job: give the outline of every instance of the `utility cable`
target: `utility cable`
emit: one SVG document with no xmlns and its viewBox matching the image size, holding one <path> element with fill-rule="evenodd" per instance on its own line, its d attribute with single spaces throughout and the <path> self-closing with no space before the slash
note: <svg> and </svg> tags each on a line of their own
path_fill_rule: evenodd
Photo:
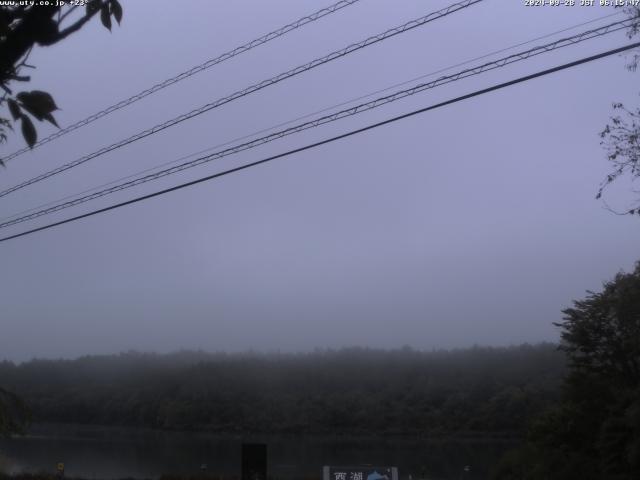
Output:
<svg viewBox="0 0 640 480">
<path fill-rule="evenodd" d="M 150 95 L 223 62 L 284 35 L 305 25 L 313 22 L 338 11 L 361 0 L 341 0 L 331 6 L 324 8 L 273 31 L 203 63 L 159 83 L 130 97 L 57 131 L 37 142 L 31 147 L 24 147 L 10 154 L 2 159 L 5 163 L 25 153 L 87 125 L 103 117 L 132 104 Z"/>
<path fill-rule="evenodd" d="M 445 72 L 457 67 L 467 65 L 476 61 L 488 58 L 497 54 L 544 39 L 590 24 L 615 16 L 623 15 L 622 10 L 599 17 L 534 38 L 471 59 L 398 83 L 377 90 L 321 109 L 253 132 L 180 157 L 110 181 L 88 189 L 32 207 L 0 219 L 0 223 L 55 204 L 69 200 L 106 187 L 182 161 L 256 136 L 316 115 L 339 108 L 390 90 L 399 87 Z"/>
<path fill-rule="evenodd" d="M 625 20 L 584 32 L 490 62 L 446 76 L 441 77 L 431 82 L 419 84 L 411 88 L 398 91 L 392 94 L 297 125 L 193 160 L 144 176 L 53 206 L 0 223 L 0 228 L 4 228 L 40 217 L 130 188 L 215 160 L 253 148 L 293 134 L 339 120 L 354 115 L 359 114 L 436 87 L 503 67 L 538 55 L 627 28 L 629 20 Z"/>
<path fill-rule="evenodd" d="M 364 48 L 431 22 L 481 2 L 485 0 L 463 0 L 440 10 L 410 21 L 404 24 L 350 45 L 340 50 L 335 51 L 327 55 L 236 92 L 226 97 L 221 98 L 189 112 L 162 123 L 68 163 L 35 177 L 0 192 L 1 197 L 70 169 L 102 155 L 173 126 L 235 100 L 332 61 Z"/>
<path fill-rule="evenodd" d="M 82 219 L 119 208 L 162 195 L 256 166 L 284 157 L 308 150 L 346 138 L 404 119 L 478 96 L 531 80 L 626 51 L 640 46 L 640 41 L 629 45 L 610 50 L 532 74 L 524 76 L 445 101 L 416 110 L 379 122 L 335 136 L 250 163 L 155 192 L 141 196 L 116 204 L 16 234 L 0 238 L 0 243 Z"/>
</svg>

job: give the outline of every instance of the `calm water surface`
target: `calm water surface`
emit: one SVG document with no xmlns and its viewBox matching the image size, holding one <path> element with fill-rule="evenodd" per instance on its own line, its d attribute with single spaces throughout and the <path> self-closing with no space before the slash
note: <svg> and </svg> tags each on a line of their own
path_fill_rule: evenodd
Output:
<svg viewBox="0 0 640 480">
<path fill-rule="evenodd" d="M 164 474 L 198 475 L 201 464 L 206 463 L 210 474 L 229 476 L 240 474 L 240 447 L 243 442 L 262 442 L 268 445 L 269 476 L 283 478 L 320 478 L 323 465 L 350 465 L 367 464 L 397 466 L 402 480 L 424 478 L 465 480 L 486 478 L 490 468 L 513 443 L 494 441 L 430 441 L 422 439 L 398 437 L 353 437 L 258 435 L 251 436 L 177 432 L 162 432 L 144 429 L 85 426 L 40 425 L 33 427 L 28 436 L 0 440 L 0 471 L 11 472 L 54 472 L 57 462 L 65 462 L 66 477 L 79 476 L 89 478 L 121 478 L 125 477 L 154 478 Z M 465 464 L 472 468 L 469 473 L 464 472 Z"/>
</svg>

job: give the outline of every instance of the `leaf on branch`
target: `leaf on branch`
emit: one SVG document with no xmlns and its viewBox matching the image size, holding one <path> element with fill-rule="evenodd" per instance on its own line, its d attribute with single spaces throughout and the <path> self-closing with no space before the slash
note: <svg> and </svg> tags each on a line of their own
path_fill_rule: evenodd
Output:
<svg viewBox="0 0 640 480">
<path fill-rule="evenodd" d="M 101 0 L 90 0 L 86 5 L 86 15 L 89 16 L 96 12 L 100 7 L 101 5 Z"/>
<path fill-rule="evenodd" d="M 119 0 L 110 0 L 110 4 L 111 12 L 116 21 L 117 21 L 118 25 L 120 25 L 123 13 L 122 7 L 118 1 Z"/>
<path fill-rule="evenodd" d="M 111 24 L 110 11 L 109 4 L 103 4 L 101 8 L 100 17 L 101 17 L 101 21 L 104 26 L 111 31 Z"/>
<path fill-rule="evenodd" d="M 30 92 L 22 92 L 17 95 L 17 99 L 21 102 L 23 108 L 40 121 L 46 120 L 58 127 L 57 123 L 50 113 L 58 109 L 52 97 L 49 93 L 42 91 L 35 90 Z"/>
<path fill-rule="evenodd" d="M 23 106 L 31 108 L 42 113 L 50 113 L 58 109 L 52 96 L 47 92 L 36 90 L 29 92 L 22 92 L 17 95 L 18 100 L 23 103 Z"/>
<path fill-rule="evenodd" d="M 25 140 L 31 149 L 37 141 L 37 135 L 36 130 L 30 118 L 23 114 L 21 118 L 22 128 L 22 133 Z"/>
<path fill-rule="evenodd" d="M 16 101 L 12 99 L 8 99 L 7 101 L 9 109 L 10 112 L 14 120 L 18 120 L 22 114 L 21 113 L 20 107 Z"/>
<path fill-rule="evenodd" d="M 58 128 L 60 128 L 55 119 L 50 113 L 48 113 L 44 115 L 43 114 L 43 118 Z"/>
</svg>

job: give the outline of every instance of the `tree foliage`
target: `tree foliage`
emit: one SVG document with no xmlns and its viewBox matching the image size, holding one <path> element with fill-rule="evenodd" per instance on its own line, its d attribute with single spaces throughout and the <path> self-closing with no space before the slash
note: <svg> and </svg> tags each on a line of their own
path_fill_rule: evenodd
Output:
<svg viewBox="0 0 640 480">
<path fill-rule="evenodd" d="M 562 331 L 563 348 L 568 356 L 570 373 L 566 382 L 566 401 L 564 412 L 566 419 L 582 425 L 580 442 L 575 444 L 577 452 L 588 456 L 593 467 L 601 476 L 632 479 L 640 477 L 640 261 L 631 273 L 620 273 L 598 293 L 590 292 L 584 300 L 574 302 L 574 307 L 565 310 L 564 322 L 560 324 Z"/>
<path fill-rule="evenodd" d="M 597 200 L 601 198 L 606 188 L 619 177 L 630 176 L 633 182 L 640 177 L 640 107 L 632 108 L 625 107 L 622 103 L 616 102 L 613 106 L 614 114 L 610 119 L 610 123 L 600 132 L 601 144 L 606 151 L 608 159 L 612 166 L 612 170 L 601 184 L 596 196 Z M 633 21 L 627 33 L 630 39 L 640 34 L 640 6 L 626 8 L 626 12 Z M 626 67 L 632 71 L 636 71 L 640 60 L 640 53 L 633 53 L 632 57 Z M 630 207 L 619 213 L 640 215 L 640 199 Z"/>
<path fill-rule="evenodd" d="M 0 116 L 0 143 L 6 141 L 8 132 L 18 121 L 23 136 L 30 148 L 37 142 L 37 131 L 32 120 L 45 121 L 58 126 L 53 114 L 58 108 L 53 98 L 49 93 L 37 90 L 14 92 L 16 82 L 29 82 L 30 76 L 22 74 L 25 68 L 35 68 L 27 63 L 30 52 L 37 46 L 51 46 L 61 41 L 82 28 L 90 19 L 99 14 L 102 23 L 107 29 L 111 30 L 111 17 L 120 23 L 122 16 L 122 7 L 117 0 L 88 0 L 83 13 L 79 6 L 65 5 L 56 5 L 57 2 L 45 2 L 49 5 L 40 5 L 35 2 L 17 2 L 13 5 L 0 5 L 0 88 L 5 92 L 0 99 L 0 107 L 6 106 L 9 116 Z"/>
<path fill-rule="evenodd" d="M 0 388 L 0 435 L 7 435 L 22 432 L 27 425 L 30 419 L 30 412 L 23 400 L 12 392 Z"/>
<path fill-rule="evenodd" d="M 529 445 L 505 461 L 495 478 L 507 479 L 516 462 L 525 473 L 521 478 L 527 479 L 542 478 L 569 480 L 573 479 L 588 480 L 605 479 L 628 480 L 640 478 L 640 261 L 632 273 L 620 273 L 611 281 L 606 283 L 600 293 L 588 292 L 586 298 L 574 302 L 574 307 L 564 310 L 564 320 L 557 325 L 562 329 L 562 350 L 566 353 L 568 361 L 568 373 L 563 385 L 562 401 L 537 419 L 531 427 Z"/>
<path fill-rule="evenodd" d="M 604 379 L 613 388 L 634 388 L 640 385 L 640 261 L 633 272 L 628 274 L 620 273 L 612 281 L 605 284 L 601 293 L 588 292 L 586 299 L 573 302 L 575 307 L 564 310 L 565 317 L 563 322 L 557 325 L 562 328 L 561 337 L 563 341 L 562 349 L 567 353 L 573 375 L 581 377 L 591 377 Z"/>
<path fill-rule="evenodd" d="M 601 144 L 607 150 L 607 157 L 613 168 L 599 188 L 596 198 L 601 198 L 606 187 L 618 178 L 627 175 L 631 176 L 632 180 L 636 180 L 640 175 L 640 107 L 630 110 L 621 103 L 614 103 L 613 108 L 617 115 L 611 117 L 610 122 L 600 134 L 602 140 Z M 623 213 L 640 215 L 640 202 L 638 202 Z"/>
<path fill-rule="evenodd" d="M 389 351 L 357 348 L 301 354 L 211 354 L 188 352 L 164 356 L 132 353 L 118 356 L 86 357 L 71 361 L 33 361 L 22 364 L 0 363 L 0 379 L 24 398 L 33 410 L 34 421 L 141 426 L 168 429 L 190 429 L 216 431 L 370 433 L 406 433 L 424 435 L 463 434 L 481 436 L 492 433 L 503 436 L 523 436 L 528 421 L 558 399 L 559 387 L 564 370 L 563 356 L 553 344 L 504 348 L 477 348 L 455 351 L 420 352 L 409 349 Z"/>
</svg>

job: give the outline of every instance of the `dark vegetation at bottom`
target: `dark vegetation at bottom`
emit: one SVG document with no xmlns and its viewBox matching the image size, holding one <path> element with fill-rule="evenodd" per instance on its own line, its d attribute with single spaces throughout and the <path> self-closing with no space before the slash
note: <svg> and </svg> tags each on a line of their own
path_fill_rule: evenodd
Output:
<svg viewBox="0 0 640 480">
<path fill-rule="evenodd" d="M 504 348 L 474 348 L 448 351 L 384 350 L 357 348 L 318 351 L 302 354 L 237 354 L 186 352 L 165 355 L 129 353 L 112 356 L 88 356 L 73 360 L 35 360 L 17 365 L 10 362 L 0 362 L 0 384 L 21 396 L 30 408 L 35 422 L 51 422 L 149 427 L 153 428 L 231 432 L 382 434 L 391 433 L 431 436 L 452 434 L 510 436 L 524 435 L 528 421 L 559 400 L 559 389 L 565 370 L 564 354 L 554 344 L 526 345 Z"/>
<path fill-rule="evenodd" d="M 128 477 L 124 477 L 112 480 L 240 480 L 242 476 L 238 475 L 188 475 L 181 476 L 173 475 L 163 475 L 153 479 Z M 11 475 L 0 473 L 0 480 L 61 480 L 60 476 L 55 474 L 41 473 L 22 473 Z M 299 478 L 301 480 L 322 480 L 319 474 L 316 478 L 308 476 Z M 71 477 L 63 476 L 64 480 L 88 480 L 82 477 Z M 279 480 L 278 478 L 269 476 L 267 480 Z"/>
<path fill-rule="evenodd" d="M 61 480 L 60 475 L 46 473 L 42 472 L 43 473 L 21 473 L 10 475 L 0 473 L 0 480 Z M 71 477 L 63 476 L 64 480 L 87 480 L 82 477 Z M 152 480 L 150 479 L 135 479 L 132 477 L 125 477 L 116 480 Z M 207 480 L 219 480 L 219 479 L 212 477 Z M 171 480 L 175 480 L 172 477 Z M 196 480 L 194 476 L 194 480 Z"/>
</svg>

